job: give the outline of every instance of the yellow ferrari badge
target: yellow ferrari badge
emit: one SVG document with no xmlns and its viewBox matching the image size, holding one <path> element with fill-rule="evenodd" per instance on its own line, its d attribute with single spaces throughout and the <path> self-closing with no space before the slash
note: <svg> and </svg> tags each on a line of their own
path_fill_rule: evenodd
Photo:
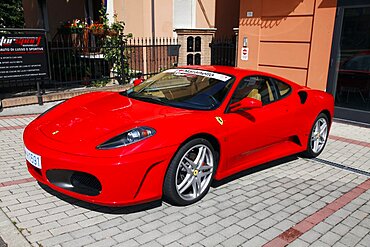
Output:
<svg viewBox="0 0 370 247">
<path fill-rule="evenodd" d="M 223 125 L 223 119 L 222 118 L 217 116 L 217 117 L 214 118 L 218 121 L 218 123 L 221 125 Z"/>
<path fill-rule="evenodd" d="M 59 133 L 59 130 L 57 130 L 53 132 L 52 135 L 57 135 L 55 134 Z"/>
</svg>

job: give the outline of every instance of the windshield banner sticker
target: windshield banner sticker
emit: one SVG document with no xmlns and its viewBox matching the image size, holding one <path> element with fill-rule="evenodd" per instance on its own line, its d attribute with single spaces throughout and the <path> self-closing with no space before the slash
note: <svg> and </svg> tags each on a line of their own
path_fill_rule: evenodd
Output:
<svg viewBox="0 0 370 247">
<path fill-rule="evenodd" d="M 164 72 L 173 73 L 174 71 L 174 75 L 182 76 L 185 75 L 193 75 L 202 76 L 219 80 L 226 82 L 232 77 L 225 75 L 208 71 L 199 70 L 187 69 L 171 69 Z"/>
</svg>

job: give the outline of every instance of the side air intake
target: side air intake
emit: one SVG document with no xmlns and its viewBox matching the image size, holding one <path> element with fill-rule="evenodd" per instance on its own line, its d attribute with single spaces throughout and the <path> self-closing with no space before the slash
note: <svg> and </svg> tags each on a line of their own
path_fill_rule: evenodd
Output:
<svg viewBox="0 0 370 247">
<path fill-rule="evenodd" d="M 301 104 L 305 104 L 306 101 L 308 96 L 307 92 L 303 91 L 299 91 L 298 94 L 300 98 Z"/>
</svg>

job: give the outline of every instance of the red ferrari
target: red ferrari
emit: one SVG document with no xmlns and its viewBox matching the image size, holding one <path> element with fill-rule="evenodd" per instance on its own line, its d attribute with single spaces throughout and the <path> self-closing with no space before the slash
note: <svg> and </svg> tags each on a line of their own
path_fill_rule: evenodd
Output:
<svg viewBox="0 0 370 247">
<path fill-rule="evenodd" d="M 70 99 L 41 115 L 26 127 L 24 134 L 24 141 L 28 170 L 38 181 L 62 193 L 78 199 L 101 205 L 118 206 L 137 204 L 163 198 L 175 205 L 188 205 L 201 199 L 208 191 L 213 179 L 219 180 L 251 167 L 292 154 L 301 153 L 309 157 L 315 157 L 322 152 L 326 143 L 333 115 L 334 101 L 331 95 L 321 91 L 309 89 L 277 76 L 261 72 L 221 66 L 193 66 L 167 70 L 154 76 L 126 92 L 100 92 L 87 94 Z"/>
</svg>

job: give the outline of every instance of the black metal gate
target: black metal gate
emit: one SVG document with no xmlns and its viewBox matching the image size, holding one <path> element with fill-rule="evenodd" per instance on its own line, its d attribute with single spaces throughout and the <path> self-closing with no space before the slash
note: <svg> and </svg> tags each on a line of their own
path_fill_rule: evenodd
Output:
<svg viewBox="0 0 370 247">
<path fill-rule="evenodd" d="M 211 65 L 235 66 L 236 52 L 236 39 L 237 38 L 234 37 L 230 38 L 214 38 L 210 44 L 211 50 Z"/>
</svg>

